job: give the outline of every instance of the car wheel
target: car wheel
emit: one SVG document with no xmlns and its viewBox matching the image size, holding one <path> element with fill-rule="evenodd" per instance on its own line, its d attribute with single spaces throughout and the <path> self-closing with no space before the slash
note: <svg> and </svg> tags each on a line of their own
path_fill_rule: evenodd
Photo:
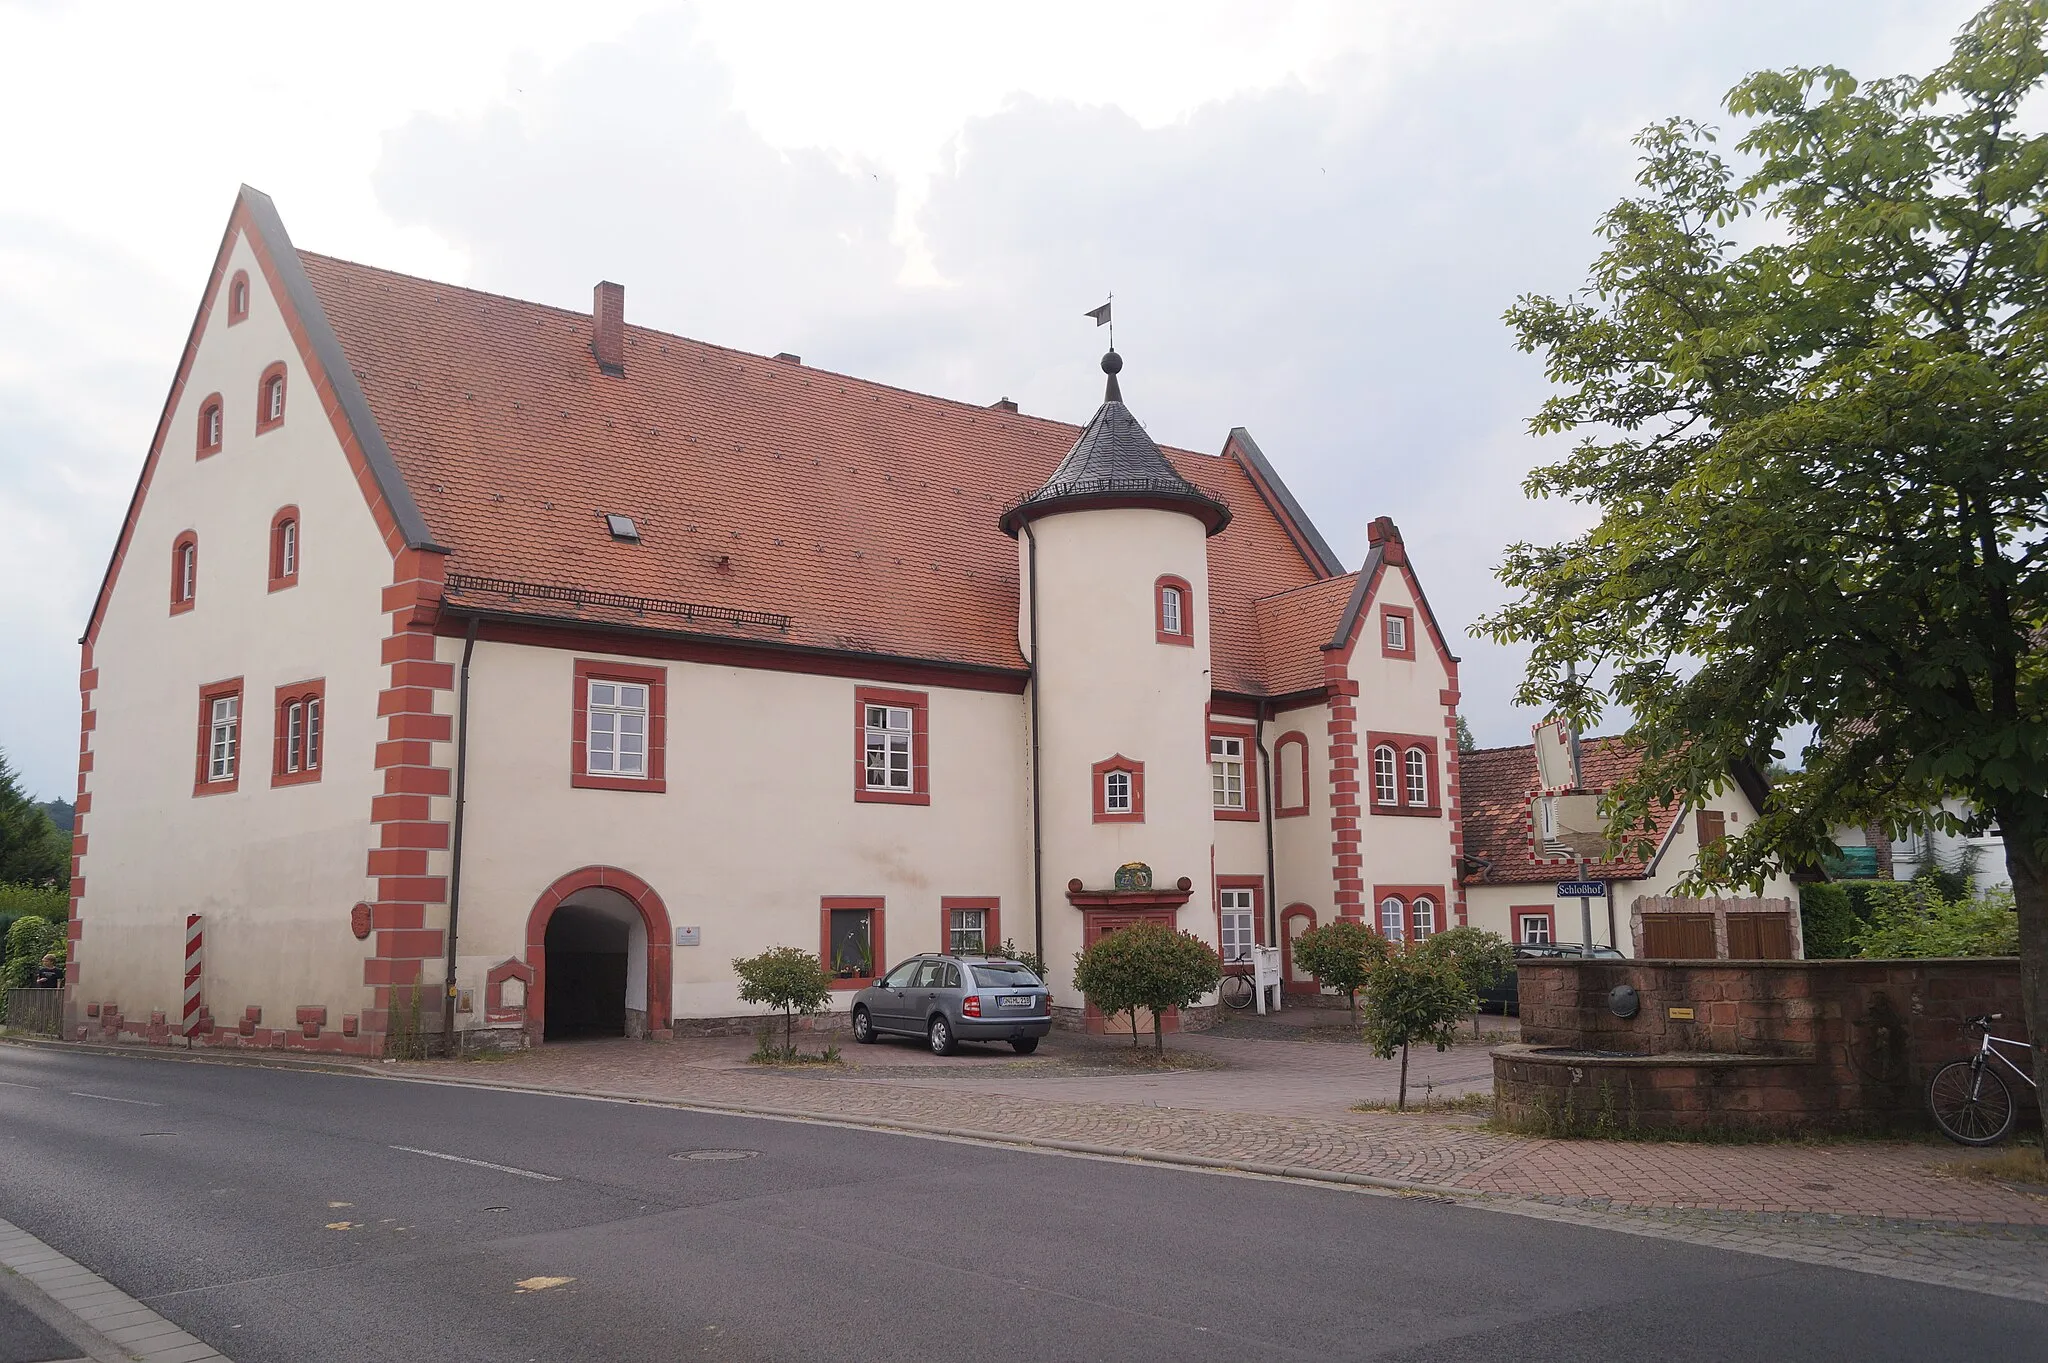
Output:
<svg viewBox="0 0 2048 1363">
<path fill-rule="evenodd" d="M 955 1053 L 957 1042 L 947 1019 L 943 1016 L 937 1016 L 931 1020 L 928 1037 L 931 1051 L 937 1056 L 949 1056 Z"/>
<path fill-rule="evenodd" d="M 853 1011 L 852 1022 L 852 1030 L 855 1041 L 860 1044 L 873 1044 L 877 1039 L 877 1034 L 873 1026 L 869 1011 L 865 1008 L 857 1008 Z"/>
<path fill-rule="evenodd" d="M 1039 1044 L 1039 1038 L 1032 1037 L 1015 1039 L 1011 1043 L 1014 1050 L 1021 1055 L 1029 1055 L 1035 1052 Z"/>
</svg>

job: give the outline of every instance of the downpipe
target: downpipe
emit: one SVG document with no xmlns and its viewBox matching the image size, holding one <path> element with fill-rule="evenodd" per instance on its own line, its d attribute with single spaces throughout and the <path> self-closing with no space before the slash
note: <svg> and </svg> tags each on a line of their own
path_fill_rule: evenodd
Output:
<svg viewBox="0 0 2048 1363">
<path fill-rule="evenodd" d="M 456 723 L 456 758 L 454 778 L 454 803 L 451 834 L 451 858 L 443 1010 L 442 1047 L 444 1056 L 453 1057 L 457 1051 L 455 1023 L 457 997 L 457 950 L 465 811 L 467 734 L 472 656 L 480 622 L 472 616 L 466 630 L 459 676 Z"/>
</svg>

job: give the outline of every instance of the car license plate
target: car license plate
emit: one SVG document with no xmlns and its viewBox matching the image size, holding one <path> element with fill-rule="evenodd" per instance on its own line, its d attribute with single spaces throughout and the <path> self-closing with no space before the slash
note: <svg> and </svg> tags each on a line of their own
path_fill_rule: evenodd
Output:
<svg viewBox="0 0 2048 1363">
<path fill-rule="evenodd" d="M 1031 1010 L 1034 1006 L 1034 1000 L 1032 996 L 1011 995 L 999 998 L 999 1007 L 1008 1010 Z"/>
</svg>

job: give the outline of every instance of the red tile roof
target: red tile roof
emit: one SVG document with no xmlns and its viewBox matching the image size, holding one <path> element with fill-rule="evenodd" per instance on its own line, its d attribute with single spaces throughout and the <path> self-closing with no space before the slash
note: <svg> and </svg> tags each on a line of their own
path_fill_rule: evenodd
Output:
<svg viewBox="0 0 2048 1363">
<path fill-rule="evenodd" d="M 1003 504 L 1039 486 L 1079 436 L 1078 426 L 951 401 L 628 325 L 624 379 L 601 375 L 591 354 L 591 317 L 300 252 L 307 274 L 405 479 L 456 573 L 787 615 L 786 631 L 703 619 L 687 623 L 563 601 L 492 598 L 490 608 L 983 666 L 1022 667 L 1016 640 L 1017 549 L 997 526 Z M 1322 662 L 1312 647 L 1275 669 L 1254 602 L 1320 580 L 1235 459 L 1166 449 L 1179 473 L 1230 506 L 1232 523 L 1209 541 L 1215 687 L 1260 694 L 1270 674 L 1292 679 Z M 615 543 L 605 531 L 603 512 L 633 516 L 643 542 Z"/>
<path fill-rule="evenodd" d="M 1465 856 L 1484 860 L 1485 871 L 1472 877 L 1473 883 L 1537 883 L 1569 878 L 1574 868 L 1567 858 L 1537 860 L 1532 849 L 1530 799 L 1538 785 L 1533 746 L 1481 749 L 1460 755 L 1459 772 Z M 1580 753 L 1586 788 L 1603 792 L 1634 772 L 1642 760 L 1641 750 L 1616 737 L 1583 739 Z M 1588 864 L 1588 875 L 1603 879 L 1636 879 L 1646 874 L 1646 863 L 1638 857 L 1627 857 Z M 1656 808 L 1652 841 L 1660 847 L 1680 809 L 1674 806 Z"/>
<path fill-rule="evenodd" d="M 1264 689 L 1269 694 L 1277 695 L 1314 688 L 1322 685 L 1324 658 L 1320 646 L 1331 642 L 1357 580 L 1357 573 L 1347 573 L 1257 601 L 1254 606 L 1262 654 Z"/>
</svg>

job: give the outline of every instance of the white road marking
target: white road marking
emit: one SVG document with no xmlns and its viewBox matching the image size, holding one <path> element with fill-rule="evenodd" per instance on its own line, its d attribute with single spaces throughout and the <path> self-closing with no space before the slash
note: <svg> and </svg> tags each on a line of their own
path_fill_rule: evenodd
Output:
<svg viewBox="0 0 2048 1363">
<path fill-rule="evenodd" d="M 557 1176 L 437 1151 L 391 1144 L 390 1149 L 464 1164 L 542 1181 L 563 1181 Z"/>
<path fill-rule="evenodd" d="M 45 1086 L 30 1084 L 25 1084 L 8 1081 L 0 1081 L 0 1086 L 14 1087 L 30 1089 L 39 1089 Z"/>
<path fill-rule="evenodd" d="M 84 1092 L 80 1091 L 68 1091 L 71 1096 L 78 1096 L 103 1101 L 111 1101 L 119 1103 L 157 1107 L 163 1106 L 162 1103 L 130 1099 Z"/>
</svg>

